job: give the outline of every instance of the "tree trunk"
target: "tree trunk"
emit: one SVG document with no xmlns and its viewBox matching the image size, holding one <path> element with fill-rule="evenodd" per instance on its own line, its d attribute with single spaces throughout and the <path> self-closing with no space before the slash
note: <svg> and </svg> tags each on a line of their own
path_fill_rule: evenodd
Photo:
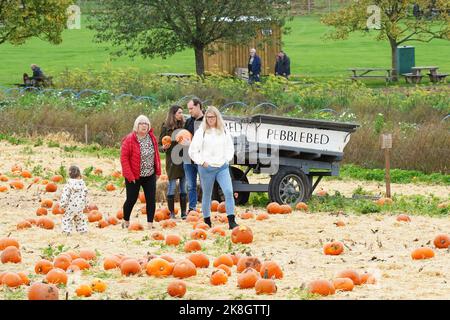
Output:
<svg viewBox="0 0 450 320">
<path fill-rule="evenodd" d="M 195 56 L 196 70 L 197 75 L 202 76 L 203 76 L 205 71 L 204 60 L 204 54 L 203 56 L 204 51 L 204 47 L 203 46 L 199 46 L 194 48 L 195 52 Z"/>
<path fill-rule="evenodd" d="M 391 48 L 391 68 L 393 69 L 392 72 L 392 80 L 394 81 L 398 81 L 397 66 L 397 41 L 394 39 L 389 39 Z"/>
</svg>

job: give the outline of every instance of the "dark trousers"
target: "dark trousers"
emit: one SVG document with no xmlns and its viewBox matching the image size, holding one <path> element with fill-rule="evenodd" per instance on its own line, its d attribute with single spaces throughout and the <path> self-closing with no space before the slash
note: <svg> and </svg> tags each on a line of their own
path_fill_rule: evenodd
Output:
<svg viewBox="0 0 450 320">
<path fill-rule="evenodd" d="M 125 178 L 126 196 L 126 200 L 123 206 L 124 220 L 129 221 L 132 210 L 139 196 L 140 187 L 142 186 L 145 195 L 146 203 L 147 218 L 147 222 L 153 222 L 156 206 L 156 178 L 155 174 L 148 177 L 141 177 L 133 183 L 129 182 Z"/>
</svg>

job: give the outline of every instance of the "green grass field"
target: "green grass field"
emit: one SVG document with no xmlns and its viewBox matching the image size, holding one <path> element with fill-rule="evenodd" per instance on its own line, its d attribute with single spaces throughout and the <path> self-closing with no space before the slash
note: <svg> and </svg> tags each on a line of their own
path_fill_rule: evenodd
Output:
<svg viewBox="0 0 450 320">
<path fill-rule="evenodd" d="M 59 45 L 52 45 L 37 39 L 31 39 L 23 46 L 13 46 L 9 44 L 0 45 L 0 85 L 5 86 L 21 82 L 23 72 L 30 73 L 30 64 L 35 63 L 41 66 L 45 73 L 49 75 L 55 75 L 67 68 L 94 69 L 100 69 L 108 67 L 118 68 L 131 66 L 137 68 L 143 72 L 170 72 L 191 73 L 195 71 L 194 55 L 191 49 L 177 54 L 167 59 L 143 59 L 139 58 L 132 60 L 126 56 L 113 61 L 108 52 L 109 45 L 104 43 L 100 44 L 92 42 L 94 32 L 86 28 L 85 23 L 80 30 L 65 30 L 63 37 L 63 43 Z M 284 49 L 291 58 L 291 73 L 316 78 L 334 78 L 349 76 L 348 67 L 390 67 L 390 48 L 387 41 L 381 42 L 373 40 L 374 34 L 363 35 L 357 34 L 352 35 L 350 39 L 345 41 L 338 41 L 324 40 L 323 36 L 328 28 L 321 24 L 318 17 L 310 16 L 306 17 L 297 17 L 288 24 L 292 30 L 289 35 L 283 36 Z M 406 43 L 415 47 L 416 65 L 438 65 L 441 72 L 450 72 L 450 46 L 448 41 L 442 40 L 434 40 L 429 43 Z"/>
</svg>

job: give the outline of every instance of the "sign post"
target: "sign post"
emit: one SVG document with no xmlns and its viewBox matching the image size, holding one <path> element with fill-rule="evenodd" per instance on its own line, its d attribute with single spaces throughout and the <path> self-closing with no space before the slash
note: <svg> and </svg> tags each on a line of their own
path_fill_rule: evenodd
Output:
<svg viewBox="0 0 450 320">
<path fill-rule="evenodd" d="M 386 166 L 385 172 L 386 192 L 386 196 L 387 198 L 391 198 L 390 177 L 390 150 L 392 147 L 392 134 L 383 134 L 380 136 L 381 144 L 381 149 L 384 149 L 385 159 L 385 168 Z"/>
</svg>

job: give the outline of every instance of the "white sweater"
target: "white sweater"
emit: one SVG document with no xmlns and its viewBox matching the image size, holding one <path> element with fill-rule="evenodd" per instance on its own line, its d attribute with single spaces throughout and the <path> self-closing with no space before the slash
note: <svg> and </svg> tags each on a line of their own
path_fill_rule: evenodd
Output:
<svg viewBox="0 0 450 320">
<path fill-rule="evenodd" d="M 221 131 L 215 128 L 209 129 L 204 133 L 202 125 L 195 133 L 189 148 L 189 156 L 196 164 L 201 165 L 205 162 L 210 166 L 215 167 L 220 167 L 233 159 L 234 153 L 234 147 L 231 135 L 226 131 Z"/>
</svg>

